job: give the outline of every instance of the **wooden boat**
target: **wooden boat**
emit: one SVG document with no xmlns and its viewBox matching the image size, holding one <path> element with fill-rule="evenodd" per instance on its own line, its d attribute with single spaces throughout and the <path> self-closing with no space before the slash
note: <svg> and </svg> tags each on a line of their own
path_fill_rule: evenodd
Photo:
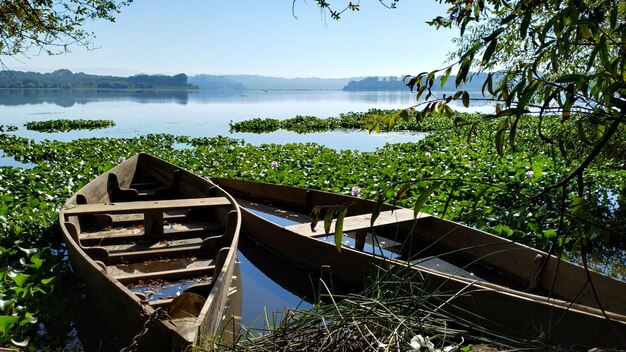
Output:
<svg viewBox="0 0 626 352">
<path fill-rule="evenodd" d="M 582 267 L 521 244 L 424 213 L 414 214 L 413 210 L 384 205 L 372 226 L 371 219 L 377 203 L 368 200 L 307 189 L 227 179 L 214 179 L 213 181 L 235 197 L 242 210 L 242 230 L 255 240 L 281 255 L 313 269 L 329 266 L 335 279 L 362 286 L 374 275 L 377 267 L 400 267 L 419 274 L 427 291 L 436 293 L 432 299 L 439 300 L 446 311 L 470 325 L 511 337 L 540 340 L 563 345 L 626 347 L 626 283 L 595 272 L 588 272 Z M 343 245 L 340 253 L 335 246 L 332 224 L 330 236 L 325 233 L 323 221 L 312 231 L 309 215 L 314 207 L 340 205 L 350 204 L 343 225 Z"/>
<path fill-rule="evenodd" d="M 221 333 L 226 326 L 237 323 L 230 316 L 238 317 L 241 306 L 241 288 L 238 280 L 236 254 L 241 222 L 241 211 L 233 198 L 219 187 L 207 180 L 143 152 L 128 159 L 87 184 L 69 199 L 60 211 L 60 224 L 73 270 L 84 280 L 95 306 L 128 343 L 135 336 L 140 350 L 161 351 L 177 351 L 189 349 L 193 345 L 202 345 L 206 339 Z M 147 321 L 147 331 L 141 333 Z"/>
</svg>

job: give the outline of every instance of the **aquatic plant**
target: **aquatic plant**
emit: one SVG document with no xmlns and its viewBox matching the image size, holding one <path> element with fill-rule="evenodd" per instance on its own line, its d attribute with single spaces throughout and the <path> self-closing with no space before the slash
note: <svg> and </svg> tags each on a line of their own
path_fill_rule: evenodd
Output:
<svg viewBox="0 0 626 352">
<path fill-rule="evenodd" d="M 243 121 L 229 123 L 231 132 L 268 133 L 281 129 L 301 133 L 310 133 L 342 129 L 354 129 L 361 130 L 368 129 L 380 131 L 384 129 L 395 130 L 407 130 L 424 132 L 452 128 L 452 120 L 439 113 L 426 120 L 419 122 L 413 119 L 398 119 L 399 115 L 403 110 L 391 110 L 371 109 L 366 112 L 352 112 L 341 114 L 337 117 L 320 118 L 313 116 L 296 116 L 292 118 L 283 120 L 268 118 L 256 118 Z M 456 112 L 456 116 L 471 120 L 472 114 Z"/>
<path fill-rule="evenodd" d="M 457 125 L 457 130 L 443 129 L 418 142 L 388 145 L 373 152 L 338 151 L 316 144 L 264 144 L 256 146 L 228 137 L 198 138 L 160 134 L 125 139 L 87 138 L 66 142 L 45 140 L 38 142 L 12 134 L 0 133 L 0 148 L 5 155 L 33 165 L 31 169 L 0 166 L 0 246 L 3 251 L 0 257 L 0 268 L 14 274 L 4 274 L 0 282 L 1 345 L 21 344 L 29 337 L 31 347 L 38 344 L 34 320 L 42 323 L 42 306 L 55 286 L 55 280 L 65 267 L 51 249 L 59 247 L 59 238 L 54 234 L 58 207 L 73 193 L 89 181 L 117 164 L 121 157 L 127 158 L 141 151 L 148 152 L 203 176 L 227 177 L 286 184 L 348 194 L 358 185 L 361 197 L 373 199 L 378 197 L 408 207 L 420 206 L 425 211 L 547 250 L 555 243 L 566 248 L 587 241 L 602 241 L 619 245 L 619 240 L 605 237 L 602 232 L 587 232 L 588 238 L 569 231 L 567 236 L 559 236 L 557 230 L 571 225 L 567 220 L 559 222 L 563 202 L 576 202 L 577 196 L 574 188 L 561 195 L 537 199 L 532 196 L 567 172 L 570 160 L 564 160 L 553 150 L 527 136 L 537 127 L 538 120 L 526 119 L 518 127 L 516 144 L 506 146 L 511 150 L 503 157 L 493 152 L 492 143 L 498 129 L 488 124 L 473 127 L 471 123 Z M 625 228 L 623 211 L 626 171 L 621 164 L 601 160 L 591 165 L 584 181 L 596 189 L 583 209 L 594 221 L 623 234 Z M 615 250 L 599 248 L 598 259 L 590 259 L 589 265 L 622 279 L 626 278 L 623 256 L 615 255 Z M 563 126 L 543 126 L 546 135 L 552 130 Z M 176 143 L 187 143 L 190 148 L 176 149 Z M 611 257 L 618 258 L 611 266 L 603 262 Z M 38 268 L 33 267 L 34 261 L 44 260 Z M 271 161 L 275 161 L 281 167 L 271 168 Z M 473 116 L 463 117 L 469 123 Z M 573 251 L 572 258 L 581 258 Z M 33 248 L 27 253 L 21 249 Z"/>
<path fill-rule="evenodd" d="M 29 130 L 52 133 L 53 132 L 65 132 L 73 130 L 86 129 L 90 130 L 97 129 L 101 129 L 115 126 L 115 122 L 111 120 L 98 120 L 76 119 L 71 120 L 69 119 L 55 119 L 57 120 L 39 121 L 32 121 L 25 123 L 25 127 Z"/>
</svg>

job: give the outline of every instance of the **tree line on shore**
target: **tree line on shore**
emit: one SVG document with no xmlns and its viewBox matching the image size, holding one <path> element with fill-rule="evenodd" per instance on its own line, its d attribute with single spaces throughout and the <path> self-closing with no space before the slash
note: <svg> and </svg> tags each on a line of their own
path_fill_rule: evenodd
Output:
<svg viewBox="0 0 626 352">
<path fill-rule="evenodd" d="M 0 75 L 0 88 L 37 88 L 60 89 L 86 88 L 109 89 L 153 89 L 164 88 L 181 89 L 198 88 L 188 83 L 188 76 L 183 73 L 171 76 L 165 75 L 153 75 L 141 74 L 128 77 L 108 76 L 103 76 L 87 74 L 82 72 L 74 73 L 67 69 L 62 69 L 48 73 L 13 71 L 6 71 L 4 75 Z"/>
</svg>

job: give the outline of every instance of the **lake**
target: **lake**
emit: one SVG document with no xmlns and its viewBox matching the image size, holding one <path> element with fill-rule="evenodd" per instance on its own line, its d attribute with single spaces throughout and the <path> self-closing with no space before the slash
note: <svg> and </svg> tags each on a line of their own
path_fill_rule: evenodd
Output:
<svg viewBox="0 0 626 352">
<path fill-rule="evenodd" d="M 229 122 L 245 120 L 258 117 L 284 119 L 302 115 L 309 115 L 324 118 L 352 111 L 357 112 L 366 111 L 372 108 L 387 109 L 405 108 L 415 104 L 415 95 L 409 92 L 364 92 L 284 90 L 229 92 L 196 91 L 186 92 L 144 92 L 77 90 L 0 90 L 0 125 L 14 125 L 18 127 L 17 135 L 40 141 L 45 139 L 66 141 L 86 137 L 116 137 L 128 138 L 151 133 L 165 133 L 198 137 L 226 136 L 241 139 L 256 145 L 264 143 L 301 143 L 312 142 L 336 149 L 354 149 L 362 151 L 372 151 L 389 143 L 415 142 L 425 135 L 418 133 L 396 133 L 370 134 L 364 131 L 348 132 L 339 131 L 305 134 L 283 131 L 261 134 L 229 133 Z M 311 297 L 306 291 L 313 292 L 310 276 L 316 273 L 299 273 L 300 280 L 292 285 L 274 281 L 265 274 L 269 269 L 258 264 L 268 264 L 258 260 L 258 252 L 252 243 L 240 255 L 243 290 L 242 321 L 244 325 L 263 326 L 266 311 L 271 316 L 274 312 L 300 305 L 306 307 L 311 306 L 301 300 L 303 296 Z M 106 119 L 115 121 L 115 127 L 100 130 L 59 133 L 43 133 L 25 130 L 25 122 L 60 119 Z M 0 166 L 21 166 L 14 159 L 2 156 L 0 151 Z M 79 340 L 91 324 L 87 322 L 76 323 Z M 283 286 L 299 287 L 294 294 Z M 475 111 L 486 110 L 488 106 L 474 108 Z M 84 339 L 92 339 L 98 344 L 98 335 Z M 276 267 L 284 268 L 290 266 L 278 263 Z M 92 314 L 86 314 L 87 319 L 93 319 Z M 87 350 L 89 343 L 83 343 Z"/>
<path fill-rule="evenodd" d="M 372 151 L 388 143 L 400 143 L 420 140 L 424 134 L 399 132 L 380 134 L 371 134 L 365 131 L 353 132 L 325 132 L 306 134 L 284 131 L 263 134 L 229 133 L 229 123 L 255 118 L 269 118 L 284 119 L 302 115 L 316 116 L 322 118 L 337 116 L 342 113 L 367 111 L 372 108 L 387 109 L 406 108 L 415 104 L 415 95 L 409 91 L 395 92 L 355 92 L 299 90 L 264 90 L 233 92 L 191 91 L 145 91 L 141 92 L 81 90 L 0 90 L 0 124 L 19 126 L 18 135 L 37 140 L 52 139 L 65 141 L 85 137 L 131 137 L 153 133 L 166 133 L 196 137 L 226 136 L 241 139 L 256 145 L 264 143 L 299 143 L 314 142 L 336 149 L 356 149 L 362 151 Z M 105 119 L 114 121 L 116 126 L 108 129 L 89 131 L 75 131 L 63 133 L 43 133 L 27 130 L 22 126 L 29 121 L 40 121 L 60 118 L 73 119 Z M 488 107 L 480 106 L 472 109 L 479 111 Z M 462 111 L 460 106 L 454 107 Z"/>
</svg>

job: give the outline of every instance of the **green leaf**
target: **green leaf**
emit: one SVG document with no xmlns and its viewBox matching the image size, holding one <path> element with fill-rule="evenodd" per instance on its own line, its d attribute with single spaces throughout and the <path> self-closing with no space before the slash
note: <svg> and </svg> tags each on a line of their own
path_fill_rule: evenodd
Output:
<svg viewBox="0 0 626 352">
<path fill-rule="evenodd" d="M 12 306 L 13 306 L 14 302 L 13 300 L 0 300 L 0 310 L 5 311 Z"/>
<path fill-rule="evenodd" d="M 3 336 L 7 336 L 11 328 L 14 324 L 18 322 L 19 318 L 16 316 L 14 316 L 0 315 L 0 332 Z"/>
<path fill-rule="evenodd" d="M 29 343 L 29 337 L 24 337 L 24 340 L 20 341 L 14 340 L 16 339 L 11 339 L 11 341 L 15 346 L 22 347 L 27 347 Z"/>
<path fill-rule="evenodd" d="M 375 206 L 372 212 L 372 214 L 370 226 L 374 226 L 374 224 L 376 220 L 380 214 L 385 200 L 384 196 L 381 194 L 379 196 Z"/>
<path fill-rule="evenodd" d="M 29 275 L 22 273 L 18 273 L 17 275 L 13 276 L 11 276 L 12 279 L 18 287 L 23 287 L 25 283 L 26 283 L 30 276 L 31 275 Z"/>
<path fill-rule="evenodd" d="M 525 39 L 527 35 L 527 31 L 532 18 L 533 11 L 528 11 L 522 20 L 520 27 L 520 33 L 521 39 Z"/>
<path fill-rule="evenodd" d="M 331 207 L 327 209 L 324 220 L 324 226 L 325 234 L 329 234 L 330 232 L 332 222 L 334 214 L 336 208 L 335 207 Z"/>
<path fill-rule="evenodd" d="M 504 148 L 506 137 L 506 131 L 508 130 L 509 126 L 508 118 L 501 120 L 498 130 L 496 134 L 496 149 L 497 153 L 501 156 L 504 155 Z"/>
<path fill-rule="evenodd" d="M 462 100 L 463 104 L 466 108 L 469 107 L 470 103 L 470 96 L 468 92 L 466 91 L 464 91 L 462 95 Z"/>
<path fill-rule="evenodd" d="M 534 96 L 539 86 L 539 82 L 537 81 L 533 81 L 530 85 L 526 87 L 522 96 L 519 101 L 518 105 L 518 109 L 523 109 L 530 101 Z"/>
<path fill-rule="evenodd" d="M 28 256 L 30 257 L 31 256 L 36 253 L 37 253 L 38 249 L 36 248 L 27 248 L 17 247 Z"/>
<path fill-rule="evenodd" d="M 43 285 L 47 285 L 54 281 L 55 279 L 55 277 L 51 277 L 51 278 L 42 279 L 41 282 Z"/>
<path fill-rule="evenodd" d="M 490 43 L 489 45 L 486 49 L 483 55 L 481 62 L 482 65 L 488 65 L 493 54 L 494 53 L 497 46 L 497 39 L 493 39 Z"/>
<path fill-rule="evenodd" d="M 337 248 L 338 252 L 341 252 L 341 248 L 342 242 L 344 219 L 347 213 L 348 208 L 345 206 L 340 206 L 337 211 L 337 217 L 335 225 L 335 232 L 334 236 L 336 248 Z"/>
<path fill-rule="evenodd" d="M 443 182 L 444 181 L 436 181 L 432 183 L 426 188 L 426 189 L 421 192 L 417 199 L 413 209 L 414 211 L 414 215 L 416 218 L 418 214 L 421 210 L 423 206 L 428 199 L 434 192 L 436 190 L 440 187 Z"/>
<path fill-rule="evenodd" d="M 315 231 L 315 228 L 319 220 L 320 211 L 320 207 L 317 206 L 313 208 L 312 211 L 311 215 L 312 219 L 310 227 L 313 232 Z"/>
<path fill-rule="evenodd" d="M 24 326 L 27 324 L 33 324 L 37 322 L 39 320 L 35 317 L 30 313 L 29 313 L 23 317 L 20 321 L 19 324 L 20 326 Z"/>
<path fill-rule="evenodd" d="M 452 67 L 449 67 L 444 73 L 442 77 L 441 78 L 441 85 L 440 83 L 441 88 L 443 88 L 449 77 L 452 69 Z"/>
</svg>

